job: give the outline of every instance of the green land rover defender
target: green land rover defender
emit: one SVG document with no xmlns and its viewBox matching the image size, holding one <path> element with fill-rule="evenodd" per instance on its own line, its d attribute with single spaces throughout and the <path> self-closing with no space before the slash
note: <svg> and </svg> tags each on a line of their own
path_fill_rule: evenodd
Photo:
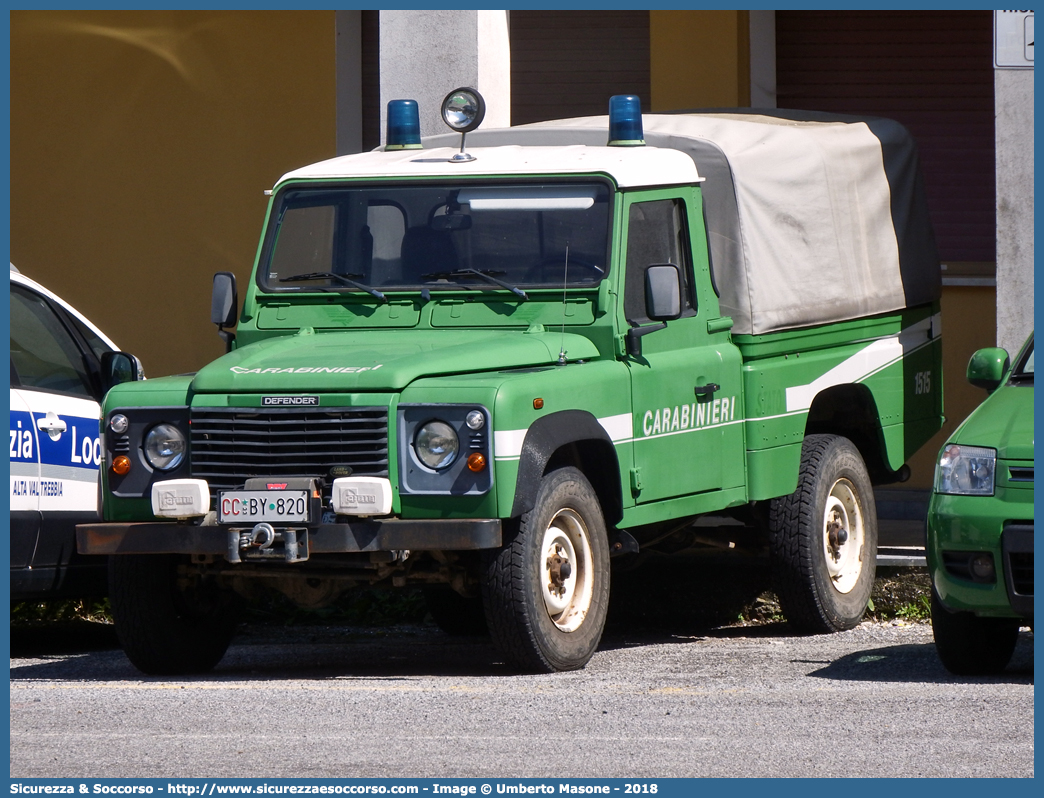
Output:
<svg viewBox="0 0 1044 798">
<path fill-rule="evenodd" d="M 111 599 L 117 632 L 130 661 L 147 674 L 210 670 L 222 657 L 235 630 L 235 598 L 273 587 L 304 607 L 322 607 L 353 586 L 422 586 L 442 592 L 442 622 L 482 616 L 503 657 L 523 671 L 559 671 L 584 667 L 599 645 L 610 599 L 610 558 L 646 551 L 684 549 L 716 535 L 765 550 L 784 614 L 799 631 L 828 632 L 858 625 L 868 604 L 876 566 L 877 524 L 872 486 L 904 480 L 907 460 L 942 423 L 939 267 L 912 140 L 891 120 L 774 112 L 717 112 L 641 115 L 634 97 L 613 97 L 610 116 L 476 131 L 484 106 L 474 90 L 457 90 L 442 106 L 453 133 L 420 140 L 413 101 L 390 103 L 388 144 L 377 151 L 339 157 L 293 171 L 276 182 L 241 310 L 232 274 L 216 275 L 211 307 L 229 352 L 194 374 L 120 384 L 104 400 L 103 522 L 78 528 L 79 551 L 110 556 Z"/>
</svg>

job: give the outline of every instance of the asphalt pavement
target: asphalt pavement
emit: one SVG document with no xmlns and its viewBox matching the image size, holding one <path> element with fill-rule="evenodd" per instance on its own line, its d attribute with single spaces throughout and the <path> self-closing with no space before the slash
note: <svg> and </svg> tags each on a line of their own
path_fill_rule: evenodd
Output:
<svg viewBox="0 0 1044 798">
<path fill-rule="evenodd" d="M 692 631 L 613 626 L 586 670 L 541 676 L 517 674 L 502 663 L 488 639 L 449 637 L 430 625 L 375 628 L 247 626 L 213 674 L 177 679 L 144 677 L 130 665 L 105 627 L 77 635 L 14 634 L 11 663 L 11 777 L 297 777 L 502 777 L 931 777 L 1034 776 L 1033 634 L 1024 629 L 1009 670 L 994 678 L 956 678 L 944 671 L 936 656 L 929 624 L 864 624 L 848 633 L 794 637 L 784 623 Z"/>
</svg>

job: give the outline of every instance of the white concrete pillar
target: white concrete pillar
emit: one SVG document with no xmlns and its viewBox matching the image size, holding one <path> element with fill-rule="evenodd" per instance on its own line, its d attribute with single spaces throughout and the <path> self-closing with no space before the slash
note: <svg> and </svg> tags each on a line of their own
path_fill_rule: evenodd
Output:
<svg viewBox="0 0 1044 798">
<path fill-rule="evenodd" d="M 476 88 L 484 97 L 487 107 L 484 128 L 510 125 L 510 56 L 507 11 L 457 10 L 402 10 L 380 12 L 380 89 L 381 143 L 385 140 L 387 103 L 391 99 L 415 99 L 419 103 L 421 136 L 448 132 L 440 116 L 441 100 L 453 89 L 464 86 Z"/>
<path fill-rule="evenodd" d="M 995 69 L 997 258 L 996 269 L 997 299 L 997 345 L 1006 349 L 1013 356 L 1033 328 L 1034 254 L 1034 77 L 1032 69 L 1000 69 Z"/>
</svg>

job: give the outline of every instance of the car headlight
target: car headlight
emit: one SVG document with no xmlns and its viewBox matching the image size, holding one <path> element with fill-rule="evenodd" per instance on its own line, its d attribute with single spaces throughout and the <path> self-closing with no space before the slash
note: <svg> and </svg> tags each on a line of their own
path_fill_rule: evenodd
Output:
<svg viewBox="0 0 1044 798">
<path fill-rule="evenodd" d="M 937 493 L 959 495 L 993 495 L 995 482 L 996 450 L 990 448 L 949 444 L 943 448 L 937 465 L 935 479 L 935 489 Z"/>
<path fill-rule="evenodd" d="M 457 456 L 459 448 L 459 439 L 453 428 L 447 423 L 440 421 L 430 421 L 421 426 L 417 431 L 414 440 L 414 448 L 417 456 L 424 465 L 434 470 L 441 469 L 453 463 Z"/>
<path fill-rule="evenodd" d="M 160 423 L 150 429 L 145 438 L 143 446 L 145 456 L 150 465 L 157 470 L 168 471 L 176 468 L 182 463 L 187 448 L 185 436 L 178 427 L 168 423 Z"/>
</svg>

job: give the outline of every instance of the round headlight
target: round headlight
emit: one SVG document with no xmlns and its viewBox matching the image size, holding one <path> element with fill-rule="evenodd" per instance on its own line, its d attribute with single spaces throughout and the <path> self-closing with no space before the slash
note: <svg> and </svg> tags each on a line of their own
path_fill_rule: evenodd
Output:
<svg viewBox="0 0 1044 798">
<path fill-rule="evenodd" d="M 119 414 L 115 414 L 110 419 L 109 426 L 112 431 L 117 434 L 123 434 L 129 429 L 129 420 L 125 415 Z"/>
<path fill-rule="evenodd" d="M 476 89 L 465 87 L 461 87 L 449 93 L 443 101 L 441 109 L 443 119 L 448 126 L 456 132 L 467 133 L 477 128 L 482 122 L 485 112 L 485 101 Z"/>
<path fill-rule="evenodd" d="M 161 423 L 152 428 L 146 435 L 143 447 L 146 459 L 153 468 L 163 471 L 168 471 L 178 467 L 183 461 L 187 446 L 185 436 L 176 426 L 166 423 Z"/>
<path fill-rule="evenodd" d="M 466 423 L 469 428 L 476 431 L 481 430 L 485 424 L 485 416 L 481 411 L 473 410 L 466 416 Z"/>
<path fill-rule="evenodd" d="M 414 439 L 414 446 L 417 456 L 424 465 L 434 470 L 446 467 L 456 459 L 459 447 L 458 436 L 451 426 L 441 421 L 430 421 L 419 428 Z"/>
</svg>

